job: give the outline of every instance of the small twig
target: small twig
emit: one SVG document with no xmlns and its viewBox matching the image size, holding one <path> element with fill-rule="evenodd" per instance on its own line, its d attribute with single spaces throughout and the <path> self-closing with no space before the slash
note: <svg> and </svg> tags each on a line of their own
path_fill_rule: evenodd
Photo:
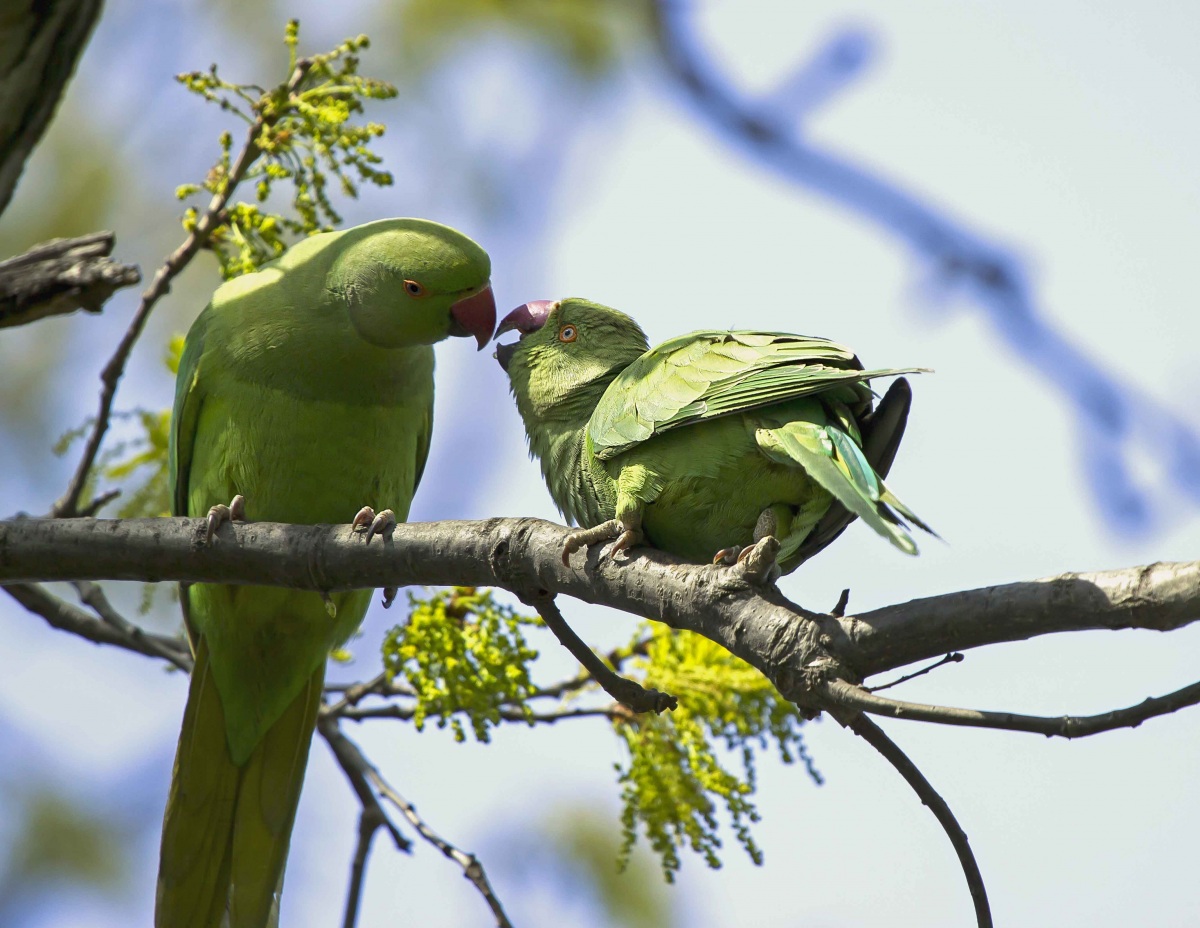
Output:
<svg viewBox="0 0 1200 928">
<path fill-rule="evenodd" d="M 192 664 L 191 654 L 185 647 L 181 653 L 180 642 L 172 639 L 170 644 L 164 644 L 158 636 L 151 635 L 138 626 L 126 619 L 114 608 L 100 585 L 90 581 L 73 581 L 72 585 L 78 593 L 82 602 L 94 611 L 104 623 L 115 629 L 130 641 L 138 644 L 145 653 L 160 657 L 170 662 L 180 669 L 191 672 Z"/>
<path fill-rule="evenodd" d="M 79 517 L 94 517 L 98 511 L 110 502 L 119 497 L 122 492 L 120 488 L 114 488 L 98 495 L 87 504 L 79 508 L 78 513 Z"/>
<path fill-rule="evenodd" d="M 402 696 L 415 697 L 416 693 L 410 686 L 393 681 L 387 682 L 385 677 L 381 683 L 378 677 L 365 683 L 360 682 L 349 684 L 339 683 L 327 684 L 324 691 L 329 694 L 340 694 L 348 696 L 348 704 L 354 705 L 370 694 L 383 697 Z"/>
<path fill-rule="evenodd" d="M 490 884 L 481 863 L 473 853 L 464 852 L 436 834 L 418 814 L 415 807 L 394 790 L 372 766 L 367 773 L 378 792 L 398 809 L 415 829 L 420 836 L 462 867 L 465 877 L 474 884 L 487 903 L 496 920 L 497 928 L 513 928 Z"/>
<path fill-rule="evenodd" d="M 339 692 L 343 694 L 341 699 L 327 708 L 328 713 L 335 716 L 340 715 L 344 709 L 355 706 L 368 695 L 375 694 L 387 695 L 385 691 L 391 687 L 385 672 L 378 675 L 370 681 L 341 686 L 325 686 L 325 693 L 332 693 Z"/>
<path fill-rule="evenodd" d="M 1088 736 L 1124 727 L 1136 727 L 1149 718 L 1169 714 L 1182 708 L 1200 703 L 1200 681 L 1163 696 L 1149 698 L 1135 705 L 1090 716 L 1076 717 L 1071 716 L 1045 717 L 906 702 L 877 696 L 860 687 L 841 680 L 831 680 L 822 685 L 823 694 L 837 704 L 855 710 L 894 718 L 962 726 L 1028 732 L 1071 739 Z"/>
<path fill-rule="evenodd" d="M 98 619 L 72 604 L 49 593 L 39 584 L 10 584 L 2 588 L 29 611 L 42 617 L 53 627 L 79 636 L 94 643 L 119 647 L 148 656 L 166 659 L 180 669 L 191 671 L 192 658 L 185 642 L 180 639 L 148 633 L 122 619 L 124 627 Z"/>
<path fill-rule="evenodd" d="M 604 662 L 568 625 L 551 596 L 535 596 L 524 600 L 538 611 L 546 625 L 584 667 L 595 681 L 612 697 L 636 713 L 651 712 L 659 713 L 677 708 L 677 700 L 671 695 L 643 687 L 634 681 L 621 676 L 607 666 Z"/>
<path fill-rule="evenodd" d="M 390 819 L 377 798 L 368 780 L 375 770 L 357 745 L 340 731 L 335 717 L 323 706 L 318 718 L 317 729 L 328 744 L 356 794 L 361 804 L 358 839 L 351 867 L 351 874 L 342 928 L 355 928 L 371 845 L 376 832 L 381 826 L 389 832 L 397 850 L 410 853 L 412 844 Z"/>
<path fill-rule="evenodd" d="M 79 502 L 110 423 L 116 391 L 133 348 L 151 312 L 161 297 L 169 291 L 172 280 L 184 269 L 207 242 L 232 194 L 261 152 L 256 140 L 269 121 L 261 113 L 249 127 L 244 145 L 230 170 L 226 181 L 197 219 L 196 224 L 180 246 L 168 256 L 142 295 L 139 306 L 125 333 L 101 374 L 102 388 L 98 411 L 82 455 L 66 491 L 51 507 L 51 516 L 58 518 L 80 515 Z M 286 86 L 290 95 L 300 86 L 311 64 L 303 59 L 297 65 Z"/>
<path fill-rule="evenodd" d="M 614 720 L 629 718 L 627 711 L 615 705 L 604 707 L 575 707 L 527 714 L 515 707 L 507 706 L 499 709 L 499 716 L 502 721 L 520 723 L 538 723 L 551 724 L 563 720 L 575 718 L 602 717 Z M 350 706 L 335 711 L 331 708 L 331 714 L 336 714 L 338 718 L 354 721 L 389 718 L 410 721 L 415 715 L 416 708 L 390 703 L 385 705 L 366 708 Z"/>
<path fill-rule="evenodd" d="M 940 796 L 916 766 L 882 730 L 865 715 L 858 713 L 846 722 L 847 726 L 874 747 L 901 774 L 936 817 L 949 838 L 959 859 L 972 896 L 978 928 L 991 928 L 993 923 L 983 879 L 967 838 L 944 799 Z"/>
<path fill-rule="evenodd" d="M 920 670 L 904 675 L 893 681 L 873 687 L 863 687 L 867 692 L 874 693 L 893 687 L 926 674 L 948 663 L 958 663 L 964 661 L 964 657 L 961 653 L 953 652 L 946 655 L 936 662 Z"/>
<path fill-rule="evenodd" d="M 387 827 L 399 849 L 409 851 L 412 845 L 392 823 L 376 797 L 376 791 L 394 805 L 412 825 L 420 836 L 462 867 L 465 875 L 477 888 L 494 914 L 498 928 L 513 928 L 475 855 L 464 852 L 437 835 L 418 815 L 414 806 L 408 802 L 387 783 L 357 745 L 339 730 L 337 719 L 326 705 L 318 717 L 318 730 L 328 743 L 359 798 L 364 814 L 360 818 L 359 839 L 352 865 L 351 882 L 343 928 L 353 928 L 372 835 L 380 827 Z"/>
<path fill-rule="evenodd" d="M 845 616 L 845 611 L 848 605 L 850 593 L 849 587 L 841 591 L 841 593 L 837 602 L 829 614 L 837 618 L 841 618 Z"/>
<path fill-rule="evenodd" d="M 590 673 L 586 671 L 576 676 L 545 687 L 540 687 L 529 694 L 528 699 L 560 698 L 596 682 Z M 613 648 L 604 658 L 605 662 L 615 670 L 619 670 L 623 662 L 634 656 L 646 656 L 651 638 L 646 637 L 639 640 L 630 645 Z"/>
</svg>

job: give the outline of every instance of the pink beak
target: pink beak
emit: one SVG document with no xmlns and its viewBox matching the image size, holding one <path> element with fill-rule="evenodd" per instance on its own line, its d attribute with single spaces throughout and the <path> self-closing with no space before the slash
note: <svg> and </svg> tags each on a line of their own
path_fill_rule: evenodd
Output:
<svg viewBox="0 0 1200 928">
<path fill-rule="evenodd" d="M 472 335 L 477 339 L 478 350 L 482 350 L 491 338 L 496 322 L 496 306 L 493 293 L 489 284 L 480 291 L 453 304 L 451 308 L 452 323 L 450 334 L 456 336 Z"/>
<path fill-rule="evenodd" d="M 496 333 L 496 338 L 508 331 L 516 330 L 523 335 L 540 329 L 544 324 L 555 301 L 543 300 L 537 300 L 523 304 L 512 311 L 504 317 Z"/>
</svg>

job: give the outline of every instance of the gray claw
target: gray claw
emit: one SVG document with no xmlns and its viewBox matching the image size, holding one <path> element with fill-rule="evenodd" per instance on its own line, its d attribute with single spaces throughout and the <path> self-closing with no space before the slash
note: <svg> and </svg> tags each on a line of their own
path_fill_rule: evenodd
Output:
<svg viewBox="0 0 1200 928">
<path fill-rule="evenodd" d="M 358 532 L 370 526 L 375 518 L 375 511 L 369 506 L 363 506 L 355 516 L 352 522 L 352 531 Z"/>
<path fill-rule="evenodd" d="M 385 509 L 374 517 L 366 534 L 366 544 L 370 543 L 371 539 L 377 535 L 386 540 L 390 540 L 397 525 L 397 521 L 394 512 L 390 509 Z"/>
<path fill-rule="evenodd" d="M 755 584 L 766 584 L 774 581 L 781 573 L 775 559 L 781 547 L 777 539 L 771 535 L 767 535 L 753 545 L 744 548 L 738 556 L 737 562 L 747 582 Z"/>
<path fill-rule="evenodd" d="M 207 514 L 205 538 L 205 544 L 210 543 L 222 523 L 236 521 L 245 521 L 245 499 L 243 495 L 239 494 L 234 496 L 229 505 L 219 504 L 212 506 Z"/>
<path fill-rule="evenodd" d="M 385 509 L 377 514 L 371 506 L 363 506 L 355 516 L 352 525 L 352 532 L 365 532 L 365 541 L 368 545 L 373 537 L 379 536 L 385 539 L 391 538 L 397 523 L 394 512 L 390 509 Z"/>
</svg>

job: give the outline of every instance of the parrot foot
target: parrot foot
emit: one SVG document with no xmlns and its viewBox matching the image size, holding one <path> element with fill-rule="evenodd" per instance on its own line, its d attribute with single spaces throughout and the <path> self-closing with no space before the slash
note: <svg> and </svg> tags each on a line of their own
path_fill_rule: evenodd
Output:
<svg viewBox="0 0 1200 928">
<path fill-rule="evenodd" d="M 365 531 L 367 544 L 377 535 L 386 540 L 390 540 L 397 524 L 394 512 L 390 509 L 385 509 L 377 514 L 370 506 L 363 506 L 356 515 L 352 523 L 352 531 L 357 532 Z"/>
<path fill-rule="evenodd" d="M 394 602 L 399 592 L 399 587 L 385 587 L 383 590 L 383 595 L 382 606 L 386 609 L 390 608 Z"/>
<path fill-rule="evenodd" d="M 229 505 L 219 504 L 212 506 L 207 514 L 205 538 L 206 544 L 211 542 L 217 530 L 223 522 L 244 521 L 246 517 L 244 496 L 239 494 L 234 496 Z"/>
<path fill-rule="evenodd" d="M 615 543 L 601 558 L 613 555 L 632 546 L 639 544 L 642 540 L 642 534 L 638 526 L 625 524 L 620 519 L 613 519 L 592 528 L 579 530 L 568 534 L 564 544 L 562 558 L 564 565 L 568 567 L 571 554 L 580 549 L 596 543 L 615 539 Z"/>
<path fill-rule="evenodd" d="M 771 583 L 779 577 L 781 572 L 776 562 L 776 556 L 780 548 L 780 543 L 773 535 L 767 535 L 752 545 L 742 549 L 737 558 L 737 563 L 740 567 L 746 581 L 753 584 L 764 585 Z"/>
<path fill-rule="evenodd" d="M 737 545 L 723 548 L 715 554 L 712 563 L 716 565 L 731 566 L 742 562 L 746 558 L 750 556 L 750 552 L 757 543 L 768 537 L 776 535 L 778 520 L 775 511 L 771 508 L 767 508 L 760 513 L 753 531 L 753 544 L 745 547 Z"/>
</svg>

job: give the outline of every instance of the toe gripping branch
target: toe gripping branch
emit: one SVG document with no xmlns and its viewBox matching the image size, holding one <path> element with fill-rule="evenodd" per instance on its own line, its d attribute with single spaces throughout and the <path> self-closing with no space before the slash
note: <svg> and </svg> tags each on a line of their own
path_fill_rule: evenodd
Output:
<svg viewBox="0 0 1200 928">
<path fill-rule="evenodd" d="M 378 536 L 385 541 L 390 541 L 392 537 L 397 524 L 395 513 L 390 509 L 385 509 L 377 514 L 371 506 L 363 506 L 355 516 L 352 523 L 352 532 L 365 534 L 365 543 L 369 545 L 372 538 Z M 391 607 L 398 594 L 398 587 L 384 587 L 382 604 L 385 609 Z"/>
</svg>

